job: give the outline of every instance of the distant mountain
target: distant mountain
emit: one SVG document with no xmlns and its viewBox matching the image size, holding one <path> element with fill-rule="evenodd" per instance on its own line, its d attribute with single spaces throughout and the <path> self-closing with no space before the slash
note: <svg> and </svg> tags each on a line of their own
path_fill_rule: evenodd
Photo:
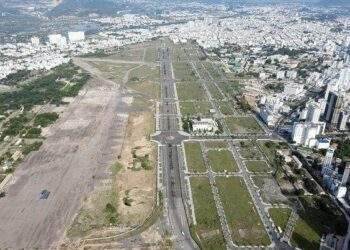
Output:
<svg viewBox="0 0 350 250">
<path fill-rule="evenodd" d="M 350 1 L 348 0 L 319 0 L 318 4 L 320 5 L 327 6 L 339 6 L 350 7 Z"/>
<path fill-rule="evenodd" d="M 113 1 L 109 0 L 63 0 L 47 14 L 50 16 L 77 15 L 82 16 L 88 14 L 94 13 L 104 15 L 109 15 L 113 14 L 117 11 L 122 9 L 125 7 L 124 3 L 117 3 Z"/>
</svg>

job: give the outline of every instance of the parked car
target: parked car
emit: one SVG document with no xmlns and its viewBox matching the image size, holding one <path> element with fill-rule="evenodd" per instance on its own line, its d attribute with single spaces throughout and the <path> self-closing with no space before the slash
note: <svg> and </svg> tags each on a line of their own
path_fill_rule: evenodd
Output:
<svg viewBox="0 0 350 250">
<path fill-rule="evenodd" d="M 50 193 L 49 191 L 45 189 L 46 190 L 42 190 L 40 194 L 40 199 L 47 199 L 49 197 Z"/>
</svg>

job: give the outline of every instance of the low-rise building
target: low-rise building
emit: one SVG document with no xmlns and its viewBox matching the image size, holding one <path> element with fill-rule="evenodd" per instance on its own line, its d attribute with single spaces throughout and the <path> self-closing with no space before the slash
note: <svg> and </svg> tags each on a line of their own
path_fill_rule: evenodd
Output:
<svg viewBox="0 0 350 250">
<path fill-rule="evenodd" d="M 192 120 L 192 128 L 193 132 L 198 133 L 214 133 L 218 130 L 218 126 L 215 120 L 210 118 L 203 118 L 201 119 L 196 119 Z"/>
</svg>

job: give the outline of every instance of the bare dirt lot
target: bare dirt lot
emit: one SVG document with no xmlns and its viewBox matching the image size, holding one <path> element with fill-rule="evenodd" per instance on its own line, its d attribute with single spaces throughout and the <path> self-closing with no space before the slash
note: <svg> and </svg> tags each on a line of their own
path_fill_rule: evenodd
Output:
<svg viewBox="0 0 350 250">
<path fill-rule="evenodd" d="M 14 175 L 14 183 L 8 187 L 7 196 L 0 200 L 0 249 L 8 248 L 15 249 L 48 249 L 55 246 L 79 209 L 82 201 L 93 189 L 97 180 L 105 179 L 111 165 L 120 151 L 128 118 L 126 111 L 127 104 L 122 101 L 121 94 L 114 83 L 102 78 L 94 78 L 69 105 L 56 124 L 46 132 L 47 138 L 40 150 L 29 155 L 16 171 Z M 40 192 L 46 188 L 50 193 L 47 199 L 40 199 Z"/>
</svg>

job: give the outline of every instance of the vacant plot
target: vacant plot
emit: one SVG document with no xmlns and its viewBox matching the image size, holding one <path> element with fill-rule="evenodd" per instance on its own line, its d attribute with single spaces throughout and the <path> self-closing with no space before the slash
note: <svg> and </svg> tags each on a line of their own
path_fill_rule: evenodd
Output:
<svg viewBox="0 0 350 250">
<path fill-rule="evenodd" d="M 194 208 L 196 219 L 197 224 L 193 226 L 191 231 L 193 236 L 197 241 L 202 249 L 226 249 L 225 244 L 224 238 L 221 231 L 221 227 L 215 204 L 208 178 L 203 178 L 197 177 L 190 179 L 192 192 L 193 196 Z"/>
<path fill-rule="evenodd" d="M 266 245 L 270 244 L 270 241 L 262 223 L 260 217 L 255 208 L 252 200 L 242 178 L 238 177 L 229 177 L 231 178 L 217 177 L 216 181 L 221 199 L 228 222 L 231 229 L 233 241 L 239 245 Z"/>
<path fill-rule="evenodd" d="M 230 115 L 234 114 L 232 104 L 230 102 L 226 101 L 221 101 L 217 104 L 219 104 L 219 108 L 222 114 L 226 115 Z"/>
<path fill-rule="evenodd" d="M 127 71 L 133 68 L 135 68 L 135 65 L 131 64 L 115 63 L 108 62 L 94 61 L 95 62 L 90 62 L 88 63 L 100 70 L 101 72 L 106 73 L 109 79 L 113 80 L 118 83 L 121 84 L 125 75 Z"/>
<path fill-rule="evenodd" d="M 193 102 L 180 102 L 180 110 L 182 115 L 193 116 L 194 116 L 200 115 L 205 116 L 211 113 L 210 112 L 211 106 L 209 102 L 201 101 L 197 101 Z"/>
<path fill-rule="evenodd" d="M 188 63 L 184 62 L 176 62 L 174 63 L 173 64 L 173 68 L 175 76 L 176 82 L 185 83 L 185 82 L 192 83 L 196 82 L 198 79 L 195 73 L 192 69 L 192 68 Z"/>
<path fill-rule="evenodd" d="M 276 226 L 281 229 L 282 233 L 284 231 L 288 221 L 291 213 L 291 209 L 287 208 L 270 208 L 269 211 L 269 213 Z"/>
<path fill-rule="evenodd" d="M 146 50 L 144 60 L 148 62 L 156 62 L 158 59 L 158 48 L 157 46 L 153 46 L 151 47 L 147 47 Z"/>
<path fill-rule="evenodd" d="M 224 141 L 205 141 L 205 146 L 209 148 L 227 148 L 228 146 L 226 142 Z"/>
<path fill-rule="evenodd" d="M 160 91 L 159 68 L 158 66 L 151 66 L 143 65 L 135 68 L 130 71 L 128 78 L 124 79 L 127 80 L 127 86 L 140 93 L 141 94 L 153 99 L 158 99 L 160 95 Z"/>
<path fill-rule="evenodd" d="M 248 170 L 249 171 L 254 173 L 269 172 L 272 170 L 266 163 L 265 161 L 245 161 L 246 166 Z"/>
<path fill-rule="evenodd" d="M 288 204 L 289 202 L 287 198 L 282 194 L 279 186 L 276 181 L 273 177 L 272 175 L 267 175 L 265 176 L 253 176 L 252 178 L 254 182 L 255 185 L 260 188 L 260 193 L 262 198 L 264 202 L 269 203 L 281 203 Z"/>
<path fill-rule="evenodd" d="M 235 171 L 234 172 L 238 171 L 238 168 L 236 163 L 230 151 L 225 149 L 222 149 L 218 150 L 209 150 L 208 153 L 208 158 L 213 171 L 218 172 L 222 172 L 226 171 L 231 172 Z"/>
<path fill-rule="evenodd" d="M 183 82 L 179 83 L 176 83 L 176 86 L 179 99 L 184 101 L 188 100 L 194 100 L 201 101 L 206 100 L 206 97 L 205 92 L 203 88 L 199 83 L 195 82 Z"/>
<path fill-rule="evenodd" d="M 135 48 L 131 49 L 126 47 L 125 48 L 121 48 L 119 51 L 112 55 L 107 58 L 112 59 L 119 60 L 132 61 L 142 61 L 144 52 L 144 48 Z"/>
<path fill-rule="evenodd" d="M 205 164 L 202 155 L 201 147 L 199 143 L 190 142 L 186 142 L 185 145 L 185 149 L 186 159 L 187 165 L 189 170 L 195 172 L 205 172 L 206 170 Z"/>
<path fill-rule="evenodd" d="M 262 159 L 263 157 L 263 156 L 258 147 L 256 141 L 246 140 L 244 141 L 240 141 L 239 144 L 239 152 L 242 157 L 246 159 Z"/>
<path fill-rule="evenodd" d="M 217 100 L 222 100 L 224 98 L 218 89 L 215 85 L 211 83 L 207 83 L 208 88 L 210 93 L 211 93 L 212 98 L 216 99 Z"/>
<path fill-rule="evenodd" d="M 119 222 L 117 210 L 117 205 L 118 196 L 115 190 L 115 184 L 111 184 L 107 189 L 105 188 L 102 190 L 94 192 L 85 203 L 83 207 L 75 218 L 73 223 L 67 233 L 68 237 L 83 237 L 93 230 L 100 229 L 108 226 L 115 225 Z"/>
<path fill-rule="evenodd" d="M 262 132 L 262 129 L 255 119 L 252 117 L 226 117 L 225 120 L 228 127 L 231 133 L 255 133 Z"/>
</svg>

